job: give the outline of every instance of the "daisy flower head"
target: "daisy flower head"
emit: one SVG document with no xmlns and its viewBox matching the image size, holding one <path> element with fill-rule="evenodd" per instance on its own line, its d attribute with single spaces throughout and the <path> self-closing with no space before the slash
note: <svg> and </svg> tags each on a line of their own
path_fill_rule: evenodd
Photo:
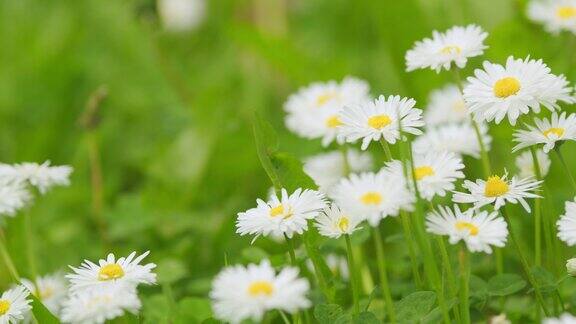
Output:
<svg viewBox="0 0 576 324">
<path fill-rule="evenodd" d="M 494 121 L 498 125 L 506 116 L 511 124 L 515 126 L 517 118 L 522 114 L 526 114 L 532 111 L 536 113 L 540 112 L 540 105 L 552 111 L 559 108 L 558 101 L 573 103 L 572 89 L 564 76 L 557 76 L 551 73 L 549 67 L 540 60 L 524 59 L 516 59 L 511 56 L 507 59 L 505 66 L 484 61 L 483 69 L 476 69 L 473 77 L 468 77 L 468 84 L 464 89 L 464 98 L 470 111 L 477 121 Z"/>
<path fill-rule="evenodd" d="M 455 244 L 462 240 L 471 252 L 484 252 L 490 254 L 492 253 L 492 246 L 501 247 L 505 246 L 508 234 L 507 224 L 503 217 L 499 216 L 497 212 L 480 211 L 472 209 L 462 212 L 456 204 L 453 210 L 447 207 L 440 206 L 437 210 L 428 214 L 426 219 L 427 231 L 437 235 L 444 235 L 449 236 L 449 243 Z"/>
<path fill-rule="evenodd" d="M 341 119 L 343 123 L 340 127 L 340 137 L 351 143 L 356 141 L 362 138 L 362 144 L 361 149 L 365 150 L 372 141 L 378 141 L 382 139 L 389 143 L 393 144 L 400 139 L 400 131 L 399 126 L 402 126 L 402 132 L 419 135 L 423 132 L 418 128 L 424 126 L 424 122 L 422 119 L 422 111 L 414 107 L 416 103 L 414 99 L 397 96 L 390 96 L 387 98 L 381 95 L 380 97 L 371 102 L 366 102 L 362 104 L 347 106 L 341 111 Z"/>
<path fill-rule="evenodd" d="M 469 120 L 469 114 L 467 109 L 461 92 L 456 85 L 449 84 L 444 87 L 431 92 L 428 105 L 424 111 L 424 119 L 427 126 L 436 126 L 448 123 L 461 123 Z"/>
<path fill-rule="evenodd" d="M 0 166 L 0 177 L 9 179 L 15 182 L 25 182 L 38 189 L 41 194 L 45 194 L 49 189 L 55 186 L 65 186 L 69 185 L 69 177 L 73 170 L 71 166 L 50 166 L 51 161 L 47 161 L 41 164 L 28 162 L 12 165 L 4 164 Z"/>
<path fill-rule="evenodd" d="M 54 314 L 60 314 L 60 311 L 68 293 L 68 285 L 63 275 L 59 273 L 36 278 L 36 286 L 31 280 L 25 279 L 21 280 L 22 285 L 26 287 L 31 293 L 41 299 L 43 304 Z M 35 290 L 37 286 L 39 290 Z"/>
<path fill-rule="evenodd" d="M 405 58 L 406 59 L 407 71 L 430 68 L 439 73 L 443 68 L 449 70 L 453 64 L 460 68 L 464 68 L 469 58 L 481 55 L 487 47 L 484 42 L 488 35 L 482 28 L 476 25 L 470 25 L 466 26 L 455 26 L 444 32 L 433 31 L 432 38 L 426 38 L 415 43 L 414 47 L 406 53 Z"/>
<path fill-rule="evenodd" d="M 531 152 L 528 150 L 520 154 L 516 159 L 516 165 L 519 172 L 519 178 L 537 177 L 536 176 L 533 157 Z M 540 174 L 543 178 L 548 174 L 549 168 L 550 170 L 551 161 L 547 154 L 543 150 L 539 149 L 535 152 L 540 170 Z"/>
<path fill-rule="evenodd" d="M 440 152 L 445 151 L 454 153 L 461 156 L 466 155 L 476 158 L 480 157 L 481 148 L 478 142 L 475 129 L 468 121 L 461 123 L 454 123 L 428 128 L 425 133 L 414 140 L 413 145 L 415 152 L 420 153 L 424 153 L 428 151 L 435 151 Z M 488 127 L 483 123 L 478 125 L 482 141 L 486 150 L 489 151 L 491 146 L 492 138 L 488 133 Z"/>
<path fill-rule="evenodd" d="M 414 177 L 416 178 L 418 189 L 423 198 L 427 200 L 432 200 L 435 195 L 444 197 L 447 191 L 451 191 L 455 189 L 454 181 L 465 177 L 463 172 L 464 166 L 461 158 L 450 152 L 440 152 L 430 151 L 428 153 L 414 156 Z"/>
<path fill-rule="evenodd" d="M 356 150 L 351 149 L 346 152 L 347 159 L 345 160 L 342 152 L 338 151 L 334 151 L 326 153 L 322 153 L 308 158 L 304 161 L 304 170 L 314 181 L 318 185 L 321 192 L 329 192 L 331 188 L 350 172 L 359 172 L 368 171 L 372 168 L 373 162 L 370 154 L 363 152 L 359 152 Z"/>
<path fill-rule="evenodd" d="M 528 6 L 528 17 L 532 20 L 538 23 L 543 24 L 545 29 L 550 33 L 557 34 L 562 31 L 568 31 L 576 35 L 576 0 L 531 0 Z"/>
<path fill-rule="evenodd" d="M 556 318 L 545 318 L 542 323 L 545 324 L 572 324 L 576 323 L 576 317 L 571 314 L 566 312 L 567 313 L 563 313 L 560 317 Z"/>
<path fill-rule="evenodd" d="M 370 100 L 369 89 L 369 85 L 365 81 L 351 77 L 347 77 L 340 83 L 333 81 L 323 83 L 319 82 L 310 85 L 300 89 L 294 94 L 290 96 L 284 106 L 284 108 L 287 114 L 285 122 L 288 129 L 298 135 L 308 139 L 322 139 L 322 144 L 326 146 L 336 139 L 338 128 L 343 124 L 340 115 L 340 110 L 346 105 L 354 104 L 364 102 Z"/>
<path fill-rule="evenodd" d="M 222 270 L 213 281 L 210 296 L 216 318 L 233 323 L 239 323 L 249 318 L 259 323 L 267 311 L 275 309 L 291 313 L 310 307 L 311 303 L 306 296 L 309 291 L 309 282 L 303 278 L 299 278 L 299 272 L 298 268 L 288 267 L 283 269 L 277 274 L 267 259 L 258 264 L 251 264 L 245 267 L 240 265 L 228 267 Z"/>
<path fill-rule="evenodd" d="M 32 301 L 28 299 L 29 293 L 25 287 L 21 286 L 16 287 L 2 293 L 0 297 L 0 323 L 18 323 L 22 321 L 27 313 L 33 308 L 29 305 Z"/>
<path fill-rule="evenodd" d="M 527 130 L 517 130 L 514 134 L 514 141 L 518 143 L 513 149 L 514 152 L 524 148 L 536 145 L 543 144 L 543 150 L 547 153 L 554 148 L 557 142 L 561 142 L 569 140 L 576 141 L 576 114 L 571 114 L 567 116 L 565 112 L 560 113 L 554 112 L 550 119 L 544 118 L 543 119 L 535 118 L 535 126 L 530 125 L 526 125 Z"/>
<path fill-rule="evenodd" d="M 256 235 L 255 240 L 259 235 L 267 236 L 272 235 L 281 236 L 285 235 L 290 238 L 297 234 L 301 234 L 308 229 L 308 220 L 316 218 L 326 206 L 325 195 L 317 191 L 307 189 L 303 190 L 299 188 L 291 195 L 283 188 L 279 197 L 275 194 L 271 196 L 268 202 L 258 199 L 257 202 L 257 207 L 250 209 L 245 212 L 238 213 L 238 218 L 236 224 L 238 234 L 243 235 Z"/>
<path fill-rule="evenodd" d="M 466 180 L 462 186 L 469 191 L 468 193 L 458 192 L 454 192 L 453 201 L 456 203 L 470 203 L 474 204 L 474 208 L 480 208 L 489 204 L 494 204 L 494 208 L 497 210 L 508 202 L 515 204 L 519 202 L 526 211 L 530 213 L 530 207 L 526 200 L 529 198 L 536 198 L 541 197 L 534 193 L 539 187 L 542 181 L 537 181 L 532 178 L 525 178 L 519 179 L 515 177 L 509 180 L 507 172 L 502 176 L 491 176 L 486 180 L 479 179 L 474 182 Z"/>
<path fill-rule="evenodd" d="M 11 217 L 15 216 L 17 212 L 25 207 L 31 201 L 32 197 L 25 184 L 21 182 L 8 179 L 0 176 L 0 215 L 11 216 Z"/>
<path fill-rule="evenodd" d="M 72 293 L 86 290 L 101 289 L 102 287 L 119 285 L 129 287 L 136 287 L 140 284 L 145 284 L 150 285 L 156 283 L 156 274 L 151 271 L 157 266 L 154 263 L 140 264 L 149 253 L 148 251 L 136 257 L 136 252 L 132 252 L 128 257 L 121 257 L 117 259 L 114 254 L 110 253 L 106 259 L 100 259 L 97 264 L 86 259 L 78 268 L 70 266 L 74 273 L 66 275 L 70 282 L 70 289 Z"/>
<path fill-rule="evenodd" d="M 576 244 L 576 200 L 574 201 L 567 201 L 565 204 L 565 213 L 560 218 L 557 222 L 558 234 L 558 238 L 563 241 L 569 246 L 572 246 Z"/>
<path fill-rule="evenodd" d="M 344 212 L 337 205 L 333 204 L 327 208 L 315 219 L 315 225 L 318 229 L 321 235 L 332 238 L 338 238 L 343 235 L 348 235 L 359 229 L 358 225 L 364 220 L 357 215 Z"/>
</svg>

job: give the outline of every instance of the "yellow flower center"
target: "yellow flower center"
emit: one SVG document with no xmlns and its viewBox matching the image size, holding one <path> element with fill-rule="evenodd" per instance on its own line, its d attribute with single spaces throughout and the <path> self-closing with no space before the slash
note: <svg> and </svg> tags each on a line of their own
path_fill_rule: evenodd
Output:
<svg viewBox="0 0 576 324">
<path fill-rule="evenodd" d="M 516 94 L 521 88 L 520 82 L 516 78 L 512 77 L 507 77 L 500 79 L 494 84 L 493 91 L 494 95 L 499 98 L 505 98 Z"/>
<path fill-rule="evenodd" d="M 415 171 L 415 177 L 417 180 L 421 180 L 426 177 L 434 175 L 435 173 L 432 167 L 428 166 L 423 166 L 415 168 L 414 173 Z"/>
<path fill-rule="evenodd" d="M 565 131 L 565 129 L 563 128 L 554 128 L 554 127 L 544 131 L 543 134 L 544 136 L 549 137 L 550 134 L 554 134 L 559 138 L 561 138 L 563 135 Z"/>
<path fill-rule="evenodd" d="M 339 117 L 340 116 L 335 115 L 330 117 L 326 120 L 326 126 L 329 128 L 335 128 L 344 124 L 342 122 Z"/>
<path fill-rule="evenodd" d="M 324 105 L 330 101 L 337 98 L 337 93 L 333 92 L 325 92 L 317 97 L 316 100 L 316 106 L 319 107 L 320 107 Z"/>
<path fill-rule="evenodd" d="M 460 54 L 461 52 L 461 48 L 457 46 L 447 46 L 440 50 L 441 53 L 446 55 L 455 54 Z"/>
<path fill-rule="evenodd" d="M 11 304 L 8 300 L 0 300 L 0 316 L 4 315 L 9 311 Z"/>
<path fill-rule="evenodd" d="M 373 116 L 368 119 L 368 125 L 373 128 L 379 130 L 389 125 L 392 121 L 390 117 L 387 115 L 383 114 L 381 115 L 377 115 Z"/>
<path fill-rule="evenodd" d="M 561 19 L 568 19 L 575 18 L 576 16 L 576 7 L 572 6 L 560 6 L 557 10 L 556 12 L 557 16 Z"/>
<path fill-rule="evenodd" d="M 289 218 L 293 216 L 293 214 L 290 208 L 288 209 L 288 213 L 285 213 L 285 209 L 283 205 L 281 204 L 271 209 L 270 210 L 270 216 L 272 217 L 276 217 L 282 215 L 283 215 L 283 219 L 285 219 Z"/>
<path fill-rule="evenodd" d="M 47 287 L 46 289 L 42 290 L 41 289 L 38 297 L 41 299 L 47 299 L 53 296 L 54 294 L 54 289 L 51 287 Z"/>
<path fill-rule="evenodd" d="M 467 230 L 468 230 L 470 235 L 473 236 L 474 236 L 478 235 L 479 229 L 476 225 L 473 224 L 468 222 L 458 221 L 455 225 L 455 226 L 458 231 Z"/>
<path fill-rule="evenodd" d="M 111 264 L 108 264 L 102 267 L 99 272 L 98 275 L 98 280 L 103 281 L 108 281 L 110 280 L 122 278 L 125 274 L 123 268 L 119 265 L 115 263 Z"/>
<path fill-rule="evenodd" d="M 274 289 L 271 283 L 267 281 L 255 281 L 249 285 L 248 290 L 249 295 L 253 297 L 260 296 L 269 296 L 273 294 Z"/>
<path fill-rule="evenodd" d="M 339 219 L 339 220 L 337 225 L 339 230 L 343 232 L 345 232 L 348 230 L 349 226 L 349 220 L 347 217 L 343 216 Z"/>
<path fill-rule="evenodd" d="M 486 197 L 497 197 L 501 196 L 505 194 L 509 191 L 509 186 L 501 177 L 497 176 L 490 176 L 486 182 L 485 187 L 485 191 L 484 193 Z"/>
<path fill-rule="evenodd" d="M 365 193 L 361 198 L 362 203 L 366 205 L 377 205 L 381 203 L 382 201 L 382 197 L 379 193 L 375 192 L 367 192 L 369 193 Z"/>
<path fill-rule="evenodd" d="M 454 111 L 459 112 L 464 112 L 466 109 L 464 100 L 459 100 L 455 102 L 452 107 Z"/>
</svg>

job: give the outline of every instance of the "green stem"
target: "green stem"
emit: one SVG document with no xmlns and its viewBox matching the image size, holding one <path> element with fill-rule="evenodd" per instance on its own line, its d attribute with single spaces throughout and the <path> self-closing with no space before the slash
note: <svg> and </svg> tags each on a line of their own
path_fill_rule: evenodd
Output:
<svg viewBox="0 0 576 324">
<path fill-rule="evenodd" d="M 278 311 L 285 324 L 291 324 L 291 323 L 287 316 L 283 311 L 279 310 Z"/>
<path fill-rule="evenodd" d="M 419 263 L 412 235 L 412 227 L 411 223 L 410 216 L 406 211 L 402 210 L 400 212 L 401 223 L 403 228 L 404 236 L 406 240 L 408 247 L 409 255 L 411 262 L 412 273 L 417 287 L 423 290 L 424 286 L 423 281 L 420 274 L 419 267 Z"/>
<path fill-rule="evenodd" d="M 462 319 L 462 323 L 466 324 L 470 323 L 469 291 L 470 269 L 469 256 L 466 247 L 462 244 L 460 248 L 459 255 L 460 276 L 461 286 L 460 293 L 461 315 Z"/>
<path fill-rule="evenodd" d="M 284 235 L 285 239 L 288 244 L 289 248 L 288 252 L 289 252 L 290 259 L 292 266 L 298 267 L 297 262 L 295 254 L 295 249 L 293 240 L 290 238 L 285 234 Z"/>
<path fill-rule="evenodd" d="M 574 190 L 576 191 L 576 181 L 573 175 L 565 161 L 560 149 L 560 145 L 556 145 L 554 149 L 565 171 L 569 178 L 571 184 Z"/>
<path fill-rule="evenodd" d="M 383 242 L 381 232 L 378 227 L 372 227 L 377 260 L 378 270 L 380 278 L 381 284 L 382 294 L 384 298 L 386 310 L 388 314 L 389 322 L 396 323 L 396 317 L 393 300 L 391 293 L 388 279 L 387 272 L 386 260 L 383 247 Z"/>
<path fill-rule="evenodd" d="M 7 248 L 6 247 L 5 238 L 2 231 L 0 238 L 0 253 L 4 263 L 13 280 L 16 282 L 20 282 L 20 276 L 9 253 Z"/>
<path fill-rule="evenodd" d="M 535 246 L 535 266 L 541 266 L 542 262 L 541 249 L 541 236 L 542 232 L 541 228 L 542 224 L 542 218 L 541 201 L 539 198 L 535 198 L 534 203 L 534 214 Z M 540 167 L 535 148 L 531 147 L 530 149 L 532 157 L 533 163 L 534 172 L 538 181 L 542 181 L 542 176 L 540 171 Z"/>
<path fill-rule="evenodd" d="M 454 284 L 456 281 L 451 265 L 449 254 L 446 246 L 443 237 L 439 236 L 436 239 L 438 244 L 441 255 L 443 267 L 446 271 L 447 281 L 446 279 L 448 289 L 450 294 L 450 298 L 456 297 L 457 293 L 457 288 Z M 460 313 L 456 310 L 454 313 L 457 324 L 461 322 L 460 317 Z"/>
<path fill-rule="evenodd" d="M 355 266 L 354 258 L 350 238 L 348 234 L 344 235 L 346 243 L 348 260 L 348 264 L 350 272 L 350 280 L 352 291 L 353 296 L 354 312 L 355 319 L 358 315 L 360 310 L 359 303 L 359 289 L 357 279 L 357 274 Z"/>
<path fill-rule="evenodd" d="M 480 147 L 481 159 L 484 173 L 485 177 L 487 177 L 491 175 L 491 165 L 487 150 L 483 141 L 481 132 L 478 124 L 474 120 L 470 120 L 473 127 Z"/>
<path fill-rule="evenodd" d="M 388 142 L 382 137 L 379 141 L 383 149 L 385 156 L 386 161 L 391 161 L 392 159 L 392 155 Z"/>
<path fill-rule="evenodd" d="M 38 275 L 37 266 L 35 256 L 35 236 L 33 233 L 32 221 L 31 214 L 29 210 L 25 210 L 23 214 L 23 218 L 24 235 L 26 242 L 26 247 L 25 251 L 28 265 L 32 282 L 37 293 L 37 296 L 40 300 L 40 290 L 37 283 Z"/>
</svg>

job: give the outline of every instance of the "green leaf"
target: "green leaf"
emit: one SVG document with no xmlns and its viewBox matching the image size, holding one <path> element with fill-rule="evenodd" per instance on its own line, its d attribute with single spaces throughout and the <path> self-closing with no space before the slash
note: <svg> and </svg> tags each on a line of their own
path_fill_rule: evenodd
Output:
<svg viewBox="0 0 576 324">
<path fill-rule="evenodd" d="M 515 293 L 523 289 L 527 285 L 524 279 L 518 275 L 514 274 L 501 274 L 493 277 L 489 280 L 488 285 L 488 291 L 491 296 L 507 296 Z"/>
<path fill-rule="evenodd" d="M 314 316 L 316 320 L 320 323 L 334 323 L 343 313 L 342 306 L 335 304 L 320 304 L 314 307 Z"/>
<path fill-rule="evenodd" d="M 316 228 L 309 223 L 309 230 L 305 232 L 302 236 L 306 250 L 308 256 L 312 262 L 314 266 L 316 273 L 320 280 L 323 280 L 326 287 L 320 287 L 326 298 L 330 301 L 334 298 L 335 290 L 333 287 L 329 287 L 328 283 L 332 281 L 333 274 L 321 254 L 316 243 L 318 239 L 319 235 Z"/>
<path fill-rule="evenodd" d="M 425 317 L 431 310 L 436 300 L 436 294 L 431 291 L 419 291 L 411 294 L 405 297 L 400 301 L 396 304 L 397 316 L 397 320 L 400 322 L 412 322 L 417 321 Z"/>
<path fill-rule="evenodd" d="M 252 246 L 251 246 L 242 250 L 241 255 L 242 253 L 242 258 L 248 262 L 255 263 L 260 263 L 261 260 L 269 258 L 268 257 L 268 255 L 265 250 L 262 249 L 258 247 Z"/>
<path fill-rule="evenodd" d="M 37 297 L 32 294 L 29 295 L 32 300 L 32 312 L 38 323 L 47 324 L 56 324 L 60 323 L 56 316 L 51 313 Z"/>
<path fill-rule="evenodd" d="M 431 323 L 429 324 L 435 323 L 433 324 L 442 322 L 442 310 L 439 305 L 438 307 L 437 305 L 430 313 L 420 320 L 421 323 Z M 451 310 L 457 303 L 458 305 L 458 298 L 454 298 L 452 299 L 447 301 L 447 306 L 448 310 Z"/>
<path fill-rule="evenodd" d="M 210 300 L 206 298 L 189 297 L 182 300 L 178 303 L 177 310 L 178 313 L 175 322 L 184 324 L 185 323 L 197 322 L 199 323 L 212 317 L 213 316 L 211 306 Z"/>
<path fill-rule="evenodd" d="M 542 267 L 537 266 L 533 267 L 531 271 L 533 275 L 537 285 L 540 289 L 542 293 L 551 293 L 557 289 L 557 284 L 554 275 Z"/>
<path fill-rule="evenodd" d="M 481 278 L 471 274 L 470 281 L 470 293 L 471 305 L 478 307 L 479 309 L 483 309 L 488 301 L 489 294 L 488 289 L 488 284 Z"/>
<path fill-rule="evenodd" d="M 354 323 L 363 324 L 379 324 L 380 322 L 374 313 L 367 311 L 365 311 L 358 314 L 358 316 L 354 319 Z"/>
<path fill-rule="evenodd" d="M 274 166 L 271 160 L 271 155 L 275 153 L 278 148 L 278 143 L 276 133 L 271 125 L 258 114 L 254 112 L 253 121 L 253 130 L 257 153 L 262 166 L 275 188 L 279 188 L 283 186 L 279 179 Z"/>
<path fill-rule="evenodd" d="M 271 159 L 273 166 L 282 186 L 291 192 L 299 188 L 308 189 L 316 189 L 317 185 L 314 182 L 303 170 L 303 166 L 300 160 L 299 160 L 287 153 L 279 152 L 272 155 Z"/>
</svg>

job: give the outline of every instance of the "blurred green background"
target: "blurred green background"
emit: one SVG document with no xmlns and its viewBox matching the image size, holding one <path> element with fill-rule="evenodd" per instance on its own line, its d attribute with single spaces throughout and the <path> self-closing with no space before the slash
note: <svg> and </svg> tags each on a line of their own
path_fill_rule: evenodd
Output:
<svg viewBox="0 0 576 324">
<path fill-rule="evenodd" d="M 264 197 L 270 185 L 255 153 L 250 120 L 253 111 L 260 111 L 275 127 L 280 137 L 281 149 L 302 158 L 322 150 L 319 141 L 306 141 L 288 133 L 283 125 L 283 100 L 299 87 L 316 80 L 341 79 L 348 74 L 368 80 L 374 94 L 398 94 L 414 97 L 423 108 L 429 92 L 451 80 L 451 74 L 420 71 L 408 74 L 404 72 L 404 54 L 415 41 L 430 35 L 433 29 L 445 29 L 455 24 L 478 23 L 490 33 L 486 55 L 469 61 L 467 75 L 485 59 L 501 62 L 508 56 L 543 58 L 557 74 L 564 73 L 574 82 L 575 72 L 569 65 L 574 53 L 567 45 L 567 35 L 552 36 L 525 19 L 523 1 L 503 0 L 381 0 L 208 0 L 205 21 L 194 31 L 173 33 L 162 30 L 154 0 L 4 0 L 0 4 L 0 159 L 7 163 L 50 160 L 55 164 L 71 164 L 75 169 L 70 188 L 60 188 L 37 200 L 32 208 L 42 274 L 104 256 L 109 250 L 118 253 L 152 250 L 151 259 L 170 271 L 176 295 L 206 295 L 211 279 L 224 264 L 256 260 L 265 248 L 268 252 L 282 249 L 263 239 L 250 249 L 249 240 L 234 234 L 235 214 L 254 205 L 256 197 Z M 510 154 L 512 129 L 508 126 L 497 126 L 490 131 L 495 138 L 491 157 L 497 171 L 514 168 Z M 103 209 L 93 209 L 89 157 L 90 145 L 99 145 L 103 182 Z M 547 180 L 555 195 L 551 202 L 558 214 L 571 195 L 554 158 L 551 176 Z M 19 269 L 26 274 L 26 263 L 22 253 L 21 219 L 16 217 L 6 223 L 6 232 Z M 97 128 L 87 129 L 78 123 L 91 96 L 104 86 L 108 94 L 100 104 Z M 107 242 L 103 242 L 96 227 L 98 214 L 106 221 Z M 468 176 L 480 175 L 477 161 L 468 161 Z M 566 152 L 572 159 L 576 156 L 570 143 Z M 8 284 L 6 275 L 0 277 L 0 285 Z"/>
</svg>

